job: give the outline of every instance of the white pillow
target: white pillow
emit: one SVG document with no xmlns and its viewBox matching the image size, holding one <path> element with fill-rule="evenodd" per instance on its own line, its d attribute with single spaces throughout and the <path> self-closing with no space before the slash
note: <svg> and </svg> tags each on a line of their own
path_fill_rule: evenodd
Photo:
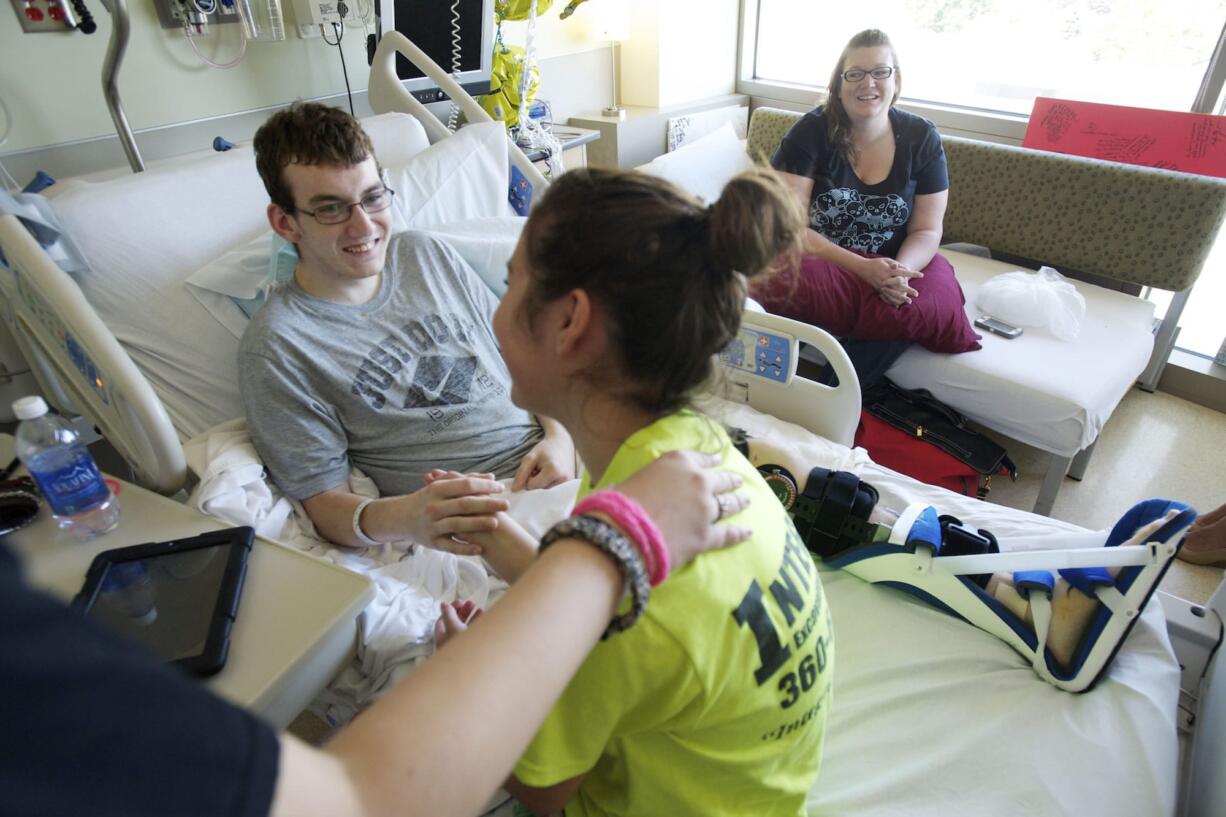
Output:
<svg viewBox="0 0 1226 817">
<path fill-rule="evenodd" d="M 416 155 L 399 168 L 388 168 L 388 184 L 395 192 L 394 206 L 400 210 L 406 227 L 419 228 L 480 218 L 507 216 L 511 213 L 508 197 L 508 143 L 505 128 L 500 122 L 471 124 Z"/>
<path fill-rule="evenodd" d="M 241 337 L 252 314 L 263 302 L 272 286 L 289 280 L 297 263 L 297 254 L 294 246 L 268 229 L 214 260 L 190 276 L 185 282 L 188 291 L 212 316 L 236 337 Z"/>
<path fill-rule="evenodd" d="M 737 138 L 732 124 L 728 122 L 713 132 L 693 142 L 688 142 L 673 152 L 663 154 L 638 170 L 668 180 L 709 204 L 717 200 L 727 182 L 737 175 L 754 166 L 742 142 Z"/>
<path fill-rule="evenodd" d="M 470 125 L 417 154 L 398 167 L 385 167 L 388 185 L 397 192 L 393 201 L 393 234 L 409 228 L 421 229 L 447 224 L 457 249 L 500 297 L 504 288 L 505 264 L 515 246 L 523 220 L 512 215 L 507 199 L 509 185 L 507 139 L 502 123 L 481 123 Z M 284 243 L 268 229 L 211 261 L 185 280 L 189 292 L 225 327 L 238 338 L 245 330 L 253 299 L 262 299 L 273 278 L 270 258 Z M 475 226 L 475 220 L 489 220 L 485 226 Z M 492 230 L 489 236 L 481 237 L 481 229 Z M 502 248 L 509 244 L 503 257 Z"/>
<path fill-rule="evenodd" d="M 431 227 L 428 232 L 451 245 L 476 272 L 497 298 L 501 298 L 506 290 L 507 264 L 515 248 L 527 218 L 517 216 L 504 216 L 500 217 L 476 219 Z"/>
</svg>

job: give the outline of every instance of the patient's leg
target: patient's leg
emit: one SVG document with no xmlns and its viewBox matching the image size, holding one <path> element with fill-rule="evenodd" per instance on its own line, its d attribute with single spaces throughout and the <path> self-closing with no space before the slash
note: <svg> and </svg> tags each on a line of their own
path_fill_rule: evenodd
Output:
<svg viewBox="0 0 1226 817">
<path fill-rule="evenodd" d="M 1078 646 L 1099 608 L 1099 601 L 1074 587 L 1062 578 L 1056 578 L 1051 601 L 1051 619 L 1047 639 L 1047 647 L 1058 664 L 1066 670 L 1070 667 Z M 1009 574 L 997 573 L 988 582 L 987 591 L 1028 625 L 1033 627 L 1030 601 L 1017 591 Z M 1160 528 L 1177 515 L 1178 511 L 1170 511 L 1166 515 L 1139 528 L 1122 546 L 1143 544 Z M 1115 577 L 1121 568 L 1107 568 L 1111 576 Z"/>
<path fill-rule="evenodd" d="M 753 465 L 760 469 L 770 465 L 782 467 L 793 482 L 796 491 L 801 494 L 805 490 L 807 477 L 815 464 L 822 461 L 829 461 L 829 449 L 821 447 L 807 440 L 788 440 L 771 428 L 762 436 L 748 437 L 748 458 Z M 872 509 L 867 522 L 889 526 L 898 519 L 898 512 L 878 504 Z"/>
<path fill-rule="evenodd" d="M 1061 668 L 1068 669 L 1082 639 L 1099 609 L 1099 600 L 1075 588 L 1062 578 L 1057 577 L 1051 600 L 1051 620 L 1046 645 Z M 757 467 L 775 465 L 783 467 L 797 482 L 797 490 L 803 492 L 814 453 L 785 440 L 768 436 L 749 438 L 749 460 Z M 1029 626 L 1033 627 L 1030 601 L 1016 590 L 1010 573 L 996 573 L 988 580 L 986 591 Z M 1141 544 L 1179 512 L 1172 510 L 1163 517 L 1139 528 L 1124 545 Z M 1202 528 L 1205 532 L 1212 531 L 1222 537 L 1221 546 L 1226 548 L 1226 505 L 1210 516 L 1217 516 L 1216 521 Z M 868 521 L 891 526 L 899 514 L 879 505 L 873 509 Z M 1120 568 L 1109 568 L 1109 574 L 1114 577 Z"/>
</svg>

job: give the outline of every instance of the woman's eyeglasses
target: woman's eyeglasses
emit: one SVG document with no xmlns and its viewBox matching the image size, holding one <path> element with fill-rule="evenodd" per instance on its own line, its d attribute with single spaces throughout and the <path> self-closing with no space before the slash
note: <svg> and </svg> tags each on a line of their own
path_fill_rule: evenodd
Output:
<svg viewBox="0 0 1226 817">
<path fill-rule="evenodd" d="M 846 82 L 851 83 L 857 83 L 869 76 L 878 81 L 884 80 L 892 76 L 895 70 L 894 66 L 882 66 L 867 71 L 862 69 L 852 69 L 845 71 L 841 74 L 841 78 Z"/>
<path fill-rule="evenodd" d="M 343 223 L 350 219 L 353 207 L 359 206 L 368 214 L 379 212 L 386 209 L 391 205 L 394 194 L 393 190 L 384 186 L 383 188 L 370 192 L 357 202 L 346 203 L 340 202 L 325 204 L 313 210 L 298 209 L 297 211 L 311 216 L 324 225 L 333 225 Z"/>
</svg>

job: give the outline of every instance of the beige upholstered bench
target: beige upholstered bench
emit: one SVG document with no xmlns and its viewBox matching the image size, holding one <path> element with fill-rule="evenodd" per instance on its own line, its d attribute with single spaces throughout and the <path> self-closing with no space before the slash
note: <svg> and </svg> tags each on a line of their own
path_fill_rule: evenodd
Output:
<svg viewBox="0 0 1226 817">
<path fill-rule="evenodd" d="M 1079 338 L 1066 343 L 1035 329 L 1011 341 L 985 333 L 982 350 L 954 355 L 933 353 L 916 345 L 906 352 L 886 374 L 903 387 L 924 388 L 987 428 L 1050 453 L 1051 457 L 1034 512 L 1049 515 L 1064 476 L 1080 479 L 1101 430 L 1122 397 L 1135 382 L 1152 392 L 1173 346 L 1179 315 L 1226 215 L 1226 180 L 943 136 L 951 187 L 944 223 L 944 242 L 987 247 L 995 258 L 1011 258 L 1011 264 L 942 247 L 954 267 L 966 295 L 968 319 L 978 315 L 975 305 L 978 287 L 997 274 L 1026 266 L 1048 265 L 1073 278 L 1088 307 Z M 751 115 L 747 149 L 756 160 L 765 162 L 800 113 L 760 106 Z M 1174 291 L 1176 295 L 1162 322 L 1154 321 L 1154 306 L 1136 295 L 1145 287 Z"/>
</svg>

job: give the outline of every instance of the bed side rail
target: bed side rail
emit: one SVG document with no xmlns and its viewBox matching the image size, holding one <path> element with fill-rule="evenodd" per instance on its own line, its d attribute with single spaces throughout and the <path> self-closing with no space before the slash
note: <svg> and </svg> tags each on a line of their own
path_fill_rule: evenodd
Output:
<svg viewBox="0 0 1226 817">
<path fill-rule="evenodd" d="M 14 216 L 0 216 L 0 242 L 13 275 L 12 288 L 4 317 L 48 399 L 61 410 L 86 416 L 133 467 L 137 483 L 167 495 L 177 492 L 186 481 L 186 466 L 180 442 L 164 408 L 143 376 L 86 300 L 76 283 L 52 261 Z"/>
<path fill-rule="evenodd" d="M 368 99 L 374 113 L 399 112 L 411 114 L 421 122 L 432 144 L 447 137 L 449 132 L 444 124 L 404 88 L 396 73 L 395 64 L 396 53 L 400 53 L 439 85 L 463 112 L 469 122 L 491 122 L 495 121 L 456 81 L 423 51 L 399 32 L 385 32 L 382 37 L 373 57 L 368 88 Z M 535 191 L 542 191 L 549 185 L 545 177 L 512 140 L 509 153 L 511 163 L 522 172 Z"/>
<path fill-rule="evenodd" d="M 831 335 L 820 328 L 763 312 L 745 311 L 738 335 L 720 355 L 722 371 L 715 390 L 718 395 L 734 402 L 748 403 L 755 409 L 800 426 L 833 442 L 852 447 L 860 417 L 861 399 L 859 381 L 845 351 Z M 838 378 L 838 386 L 833 387 L 810 380 L 797 372 L 803 344 L 812 347 L 831 363 Z"/>
</svg>

